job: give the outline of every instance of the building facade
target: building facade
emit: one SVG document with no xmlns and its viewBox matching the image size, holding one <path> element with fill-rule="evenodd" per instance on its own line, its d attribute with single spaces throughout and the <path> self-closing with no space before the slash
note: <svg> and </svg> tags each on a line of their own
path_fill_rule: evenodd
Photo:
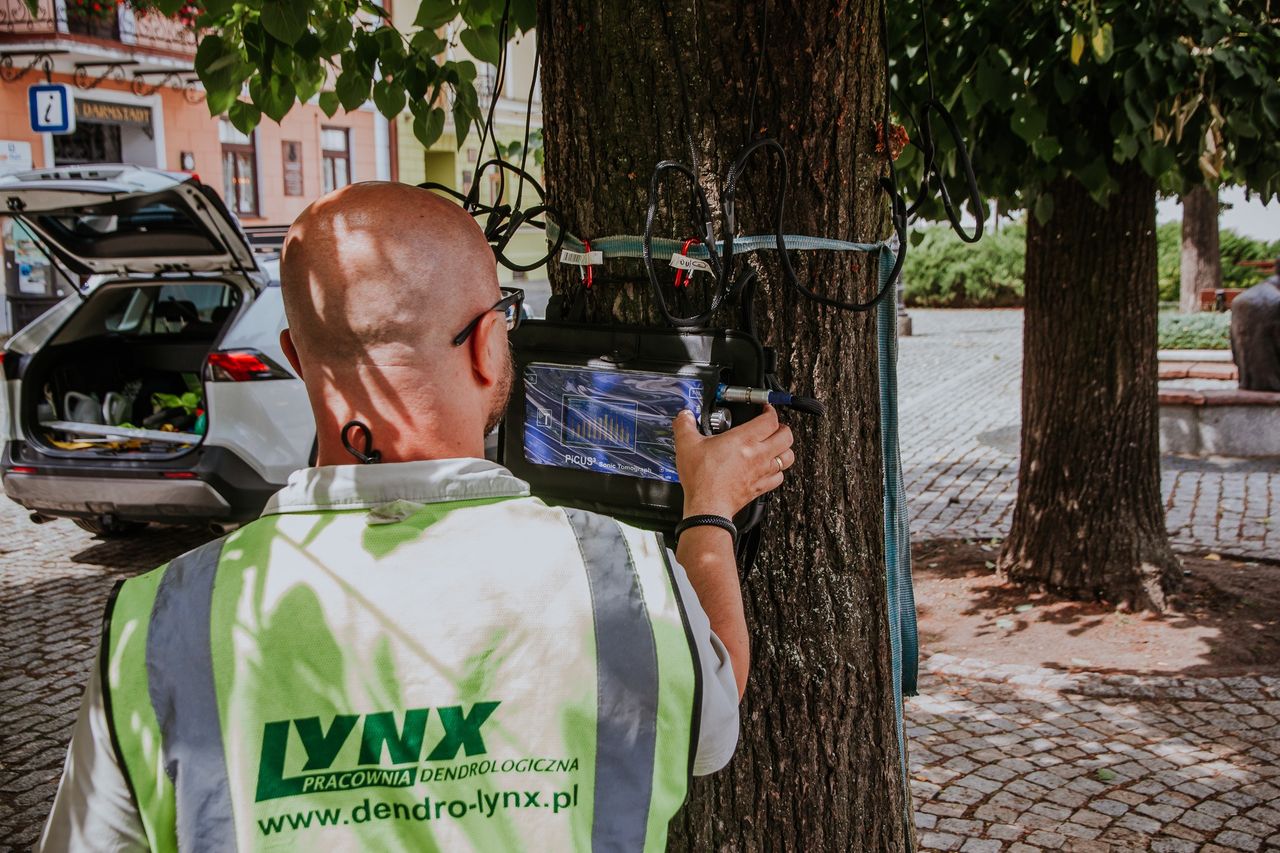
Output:
<svg viewBox="0 0 1280 853">
<path fill-rule="evenodd" d="M 465 191 L 478 179 L 481 201 L 497 201 L 502 179 L 497 170 L 479 171 L 482 164 L 494 156 L 492 142 L 481 151 L 478 126 L 459 145 L 451 113 L 441 138 L 427 150 L 415 139 L 408 111 L 389 122 L 370 105 L 328 118 L 315 102 L 297 106 L 278 124 L 265 118 L 252 134 L 242 134 L 223 117 L 211 116 L 193 68 L 196 37 L 186 22 L 156 14 L 141 14 L 119 0 L 39 0 L 33 13 L 25 0 L 0 0 L 0 174 L 34 168 L 99 163 L 123 163 L 191 173 L 220 192 L 245 226 L 289 224 L 313 199 L 349 182 L 371 180 L 432 181 Z M 479 102 L 485 113 L 494 97 L 494 137 L 506 150 L 525 139 L 526 116 L 534 139 L 540 138 L 541 114 L 534 36 L 530 33 L 515 37 L 507 46 L 505 78 L 499 86 L 495 67 L 476 61 Z M 7 301 L 0 334 L 15 331 L 70 290 L 41 258 L 31 241 L 8 220 L 1 219 Z M 67 84 L 75 97 L 75 132 L 59 135 L 32 131 L 27 98 L 30 86 L 47 82 Z M 546 252 L 543 232 L 527 227 L 512 242 L 508 252 L 521 263 L 531 262 Z M 410 31 L 419 6 L 415 0 L 387 3 L 397 28 Z M 544 270 L 516 274 L 500 268 L 502 280 L 546 279 Z M 467 59 L 467 53 L 447 31 L 451 59 Z M 541 180 L 541 168 L 531 153 L 525 166 Z"/>
<path fill-rule="evenodd" d="M 473 125 L 460 145 L 451 112 L 447 113 L 445 128 L 440 138 L 427 150 L 413 136 L 413 117 L 406 109 L 394 122 L 396 179 L 414 185 L 428 180 L 466 192 L 477 179 L 482 182 L 479 199 L 488 205 L 497 200 L 503 181 L 495 168 L 478 175 L 482 164 L 495 157 L 492 141 L 480 150 L 480 127 Z M 487 114 L 491 98 L 496 98 L 492 135 L 503 148 L 524 140 L 527 115 L 530 135 L 539 139 L 542 125 L 540 86 L 535 85 L 537 47 L 534 32 L 515 35 L 506 47 L 504 80 L 498 86 L 496 67 L 473 59 L 478 69 L 476 84 L 480 109 Z M 546 242 L 542 231 L 526 227 L 513 239 L 507 251 L 521 264 L 530 263 L 545 254 Z M 419 0 L 401 0 L 391 6 L 393 24 L 403 32 L 411 30 L 420 4 Z M 547 274 L 541 269 L 517 274 L 499 266 L 499 277 L 504 281 L 545 280 Z M 449 27 L 442 32 L 449 44 L 447 58 L 461 61 L 470 58 Z M 533 153 L 526 158 L 526 168 L 541 182 L 542 169 Z M 506 183 L 507 202 L 513 201 L 515 190 L 509 174 Z M 531 205 L 529 191 L 523 195 L 524 205 Z"/>
<path fill-rule="evenodd" d="M 123 163 L 191 173 L 220 190 L 245 225 L 288 225 L 311 200 L 331 189 L 354 181 L 392 178 L 390 124 L 370 106 L 329 118 L 314 104 L 299 105 L 279 124 L 266 120 L 250 135 L 241 134 L 223 118 L 211 116 L 192 66 L 197 40 L 185 22 L 155 14 L 138 14 L 126 4 L 105 0 L 86 4 L 71 0 L 39 0 L 34 14 L 23 0 L 0 0 L 0 173 L 46 167 L 95 163 Z M 8 223 L 4 236 L 8 322 L 0 322 L 0 332 L 14 330 L 67 289 L 46 270 L 32 269 L 40 264 Z M 75 100 L 75 132 L 63 135 L 33 132 L 29 121 L 28 88 L 45 81 L 69 85 Z"/>
</svg>

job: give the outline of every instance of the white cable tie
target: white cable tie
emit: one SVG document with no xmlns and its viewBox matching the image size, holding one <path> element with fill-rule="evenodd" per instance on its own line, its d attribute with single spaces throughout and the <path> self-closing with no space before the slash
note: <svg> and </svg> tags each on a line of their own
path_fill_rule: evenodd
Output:
<svg viewBox="0 0 1280 853">
<path fill-rule="evenodd" d="M 706 261 L 698 258 L 687 256 L 678 252 L 671 255 L 670 267 L 690 272 L 695 271 L 700 271 L 709 273 L 713 272 L 711 265 Z"/>
<path fill-rule="evenodd" d="M 603 263 L 603 252 L 596 250 L 588 252 L 577 252 L 566 249 L 562 249 L 559 261 L 564 264 L 582 267 L 600 265 Z"/>
</svg>

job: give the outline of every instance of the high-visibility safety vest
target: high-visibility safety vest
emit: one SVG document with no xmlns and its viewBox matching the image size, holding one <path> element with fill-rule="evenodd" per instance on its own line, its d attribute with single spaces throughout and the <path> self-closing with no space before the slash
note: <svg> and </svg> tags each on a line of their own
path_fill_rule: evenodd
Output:
<svg viewBox="0 0 1280 853">
<path fill-rule="evenodd" d="M 105 705 L 117 754 L 131 786 L 152 850 L 338 849 L 639 851 L 664 849 L 668 822 L 684 801 L 695 746 L 700 687 L 696 654 L 661 537 L 588 512 L 549 507 L 534 498 L 517 496 L 410 505 L 388 523 L 370 524 L 366 510 L 332 510 L 269 515 L 119 587 L 108 612 L 103 651 Z"/>
</svg>

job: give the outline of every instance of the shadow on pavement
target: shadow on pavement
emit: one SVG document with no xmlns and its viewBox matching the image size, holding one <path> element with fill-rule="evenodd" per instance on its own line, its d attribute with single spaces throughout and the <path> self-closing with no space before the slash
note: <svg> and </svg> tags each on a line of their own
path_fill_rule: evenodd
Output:
<svg viewBox="0 0 1280 853">
<path fill-rule="evenodd" d="M 917 543 L 914 557 L 923 657 L 938 651 L 958 657 L 1071 670 L 1204 676 L 1233 676 L 1249 674 L 1280 674 L 1280 569 L 1264 563 L 1181 555 L 1187 573 L 1183 590 L 1175 599 L 1177 610 L 1161 615 L 1120 612 L 1102 602 L 1077 602 L 1000 583 L 994 571 L 997 549 L 950 539 Z"/>
</svg>

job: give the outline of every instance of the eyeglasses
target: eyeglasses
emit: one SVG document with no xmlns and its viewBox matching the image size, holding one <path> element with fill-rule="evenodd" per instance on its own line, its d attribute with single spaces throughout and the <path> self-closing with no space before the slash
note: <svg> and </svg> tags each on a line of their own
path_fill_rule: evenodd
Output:
<svg viewBox="0 0 1280 853">
<path fill-rule="evenodd" d="M 475 317 L 460 333 L 454 337 L 452 342 L 454 346 L 460 346 L 468 339 L 478 325 L 490 311 L 504 311 L 506 318 L 506 329 L 511 332 L 518 327 L 522 317 L 522 305 L 525 294 L 523 290 L 516 288 L 500 287 L 503 297 L 488 310 Z"/>
</svg>

